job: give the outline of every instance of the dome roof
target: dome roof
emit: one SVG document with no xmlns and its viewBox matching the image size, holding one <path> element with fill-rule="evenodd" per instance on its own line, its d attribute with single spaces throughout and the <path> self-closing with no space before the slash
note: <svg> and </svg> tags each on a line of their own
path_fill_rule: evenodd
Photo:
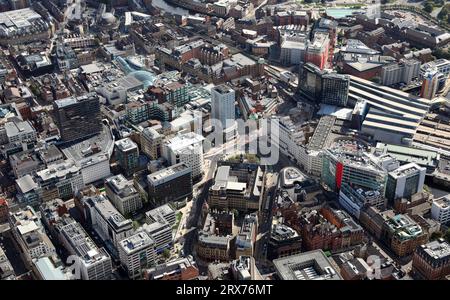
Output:
<svg viewBox="0 0 450 300">
<path fill-rule="evenodd" d="M 116 18 L 112 13 L 107 12 L 102 15 L 102 23 L 107 25 L 111 25 L 115 24 L 117 19 Z"/>
<path fill-rule="evenodd" d="M 143 82 L 144 88 L 146 88 L 151 85 L 152 85 L 155 80 L 155 76 L 153 73 L 143 70 L 138 70 L 140 71 L 136 71 L 129 73 L 133 76 L 140 81 Z"/>
</svg>

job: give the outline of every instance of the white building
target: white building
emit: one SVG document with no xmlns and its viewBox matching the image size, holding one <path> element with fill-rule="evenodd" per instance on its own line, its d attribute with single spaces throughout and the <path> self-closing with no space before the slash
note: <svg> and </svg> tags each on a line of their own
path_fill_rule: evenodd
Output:
<svg viewBox="0 0 450 300">
<path fill-rule="evenodd" d="M 94 229 L 105 242 L 111 242 L 117 249 L 119 241 L 133 234 L 133 228 L 132 221 L 123 217 L 110 202 L 102 194 L 97 196 L 89 197 L 84 197 L 82 200 L 85 206 L 86 219 L 89 220 Z"/>
<path fill-rule="evenodd" d="M 111 277 L 112 271 L 112 266 L 111 259 L 107 252 L 102 248 L 98 248 L 79 223 L 75 222 L 62 227 L 61 233 L 63 246 L 68 250 L 71 255 L 75 255 L 77 257 L 73 261 L 75 269 L 75 276 L 84 280 L 107 280 Z"/>
<path fill-rule="evenodd" d="M 440 224 L 445 224 L 450 222 L 450 195 L 446 195 L 446 196 L 434 200 L 432 204 L 431 211 L 431 215 L 433 219 L 437 220 Z"/>
<path fill-rule="evenodd" d="M 41 222 L 33 208 L 28 206 L 23 210 L 10 214 L 10 227 L 15 240 L 21 248 L 23 258 L 25 263 L 31 266 L 33 258 L 34 259 L 56 255 L 56 251 L 54 246 L 46 234 Z"/>
<path fill-rule="evenodd" d="M 23 121 L 15 119 L 13 121 L 5 123 L 4 127 L 5 129 L 6 135 L 9 143 L 21 142 L 30 141 L 36 141 L 36 132 L 32 125 L 31 125 L 30 121 Z"/>
<path fill-rule="evenodd" d="M 381 78 L 381 83 L 384 85 L 391 85 L 401 83 L 410 84 L 413 79 L 419 77 L 420 67 L 420 61 L 414 59 L 410 60 L 406 60 L 400 63 L 395 63 L 387 65 L 382 67 Z"/>
<path fill-rule="evenodd" d="M 386 197 L 390 200 L 394 200 L 400 198 L 407 198 L 414 194 L 422 191 L 424 184 L 426 172 L 426 167 L 421 167 L 414 163 L 408 163 L 408 164 L 401 166 L 395 170 L 388 173 L 388 177 L 386 185 Z"/>
<path fill-rule="evenodd" d="M 306 138 L 304 132 L 301 127 L 292 121 L 289 116 L 287 116 L 280 118 L 279 123 L 280 124 L 278 136 L 272 136 L 272 140 L 278 140 L 278 143 L 280 152 L 287 156 L 291 159 L 296 161 L 299 166 L 307 173 L 316 176 L 320 176 L 322 168 L 322 151 L 309 149 L 306 144 Z"/>
<path fill-rule="evenodd" d="M 235 117 L 235 91 L 230 87 L 226 85 L 220 85 L 211 89 L 211 120 L 215 120 L 220 121 L 224 134 L 224 138 L 227 140 L 231 138 L 235 135 L 236 128 Z"/>
<path fill-rule="evenodd" d="M 119 242 L 119 248 L 118 248 L 120 260 L 125 269 L 128 271 L 128 274 L 131 279 L 140 278 L 144 269 L 153 266 L 155 263 L 156 252 L 155 249 L 155 242 L 145 231 L 141 231 Z"/>
<path fill-rule="evenodd" d="M 346 211 L 352 215 L 359 219 L 360 215 L 360 210 L 365 204 L 376 207 L 377 209 L 384 210 L 386 206 L 386 199 L 383 194 L 376 190 L 364 190 L 360 188 L 355 189 L 350 186 L 346 184 L 342 186 L 339 195 L 339 202 Z"/>
<path fill-rule="evenodd" d="M 75 193 L 84 187 L 84 183 L 81 168 L 72 160 L 70 159 L 60 163 L 51 165 L 46 169 L 37 172 L 35 177 L 39 187 L 39 196 L 44 202 L 55 198 L 67 199 L 72 198 Z"/>
<path fill-rule="evenodd" d="M 307 45 L 307 39 L 305 35 L 302 39 L 298 38 L 294 39 L 287 37 L 284 40 L 281 45 L 280 60 L 282 64 L 289 66 L 298 65 L 305 60 L 305 56 Z"/>
<path fill-rule="evenodd" d="M 203 154 L 203 143 L 204 137 L 200 135 L 193 132 L 183 134 L 179 134 L 169 140 L 165 142 L 163 150 L 163 156 L 166 158 L 170 165 L 172 165 L 183 162 L 192 169 L 192 177 L 195 178 L 202 176 L 203 172 L 204 163 Z"/>
<path fill-rule="evenodd" d="M 141 148 L 141 149 L 143 153 L 150 157 L 150 159 L 154 160 L 158 159 L 161 155 L 161 151 L 162 143 L 164 135 L 161 134 L 157 132 L 154 128 L 148 127 L 141 132 L 140 138 Z"/>
<path fill-rule="evenodd" d="M 444 59 L 438 59 L 433 61 L 432 61 L 422 65 L 420 69 L 420 74 L 423 78 L 427 72 L 433 69 L 437 69 L 438 72 L 443 74 L 447 79 L 450 73 L 450 60 Z"/>
<path fill-rule="evenodd" d="M 157 213 L 153 215 L 146 214 L 147 220 L 146 218 L 146 223 L 142 227 L 145 231 L 155 242 L 155 246 L 157 253 L 161 253 L 163 250 L 171 247 L 173 240 L 172 227 L 170 224 L 160 213 Z"/>
<path fill-rule="evenodd" d="M 162 216 L 172 227 L 174 225 L 176 221 L 176 217 L 175 212 L 168 204 L 163 204 L 165 205 L 160 206 L 145 213 L 146 217 L 146 222 L 149 224 L 153 223 L 156 220 L 158 220 L 158 216 Z"/>
<path fill-rule="evenodd" d="M 106 178 L 111 176 L 110 164 L 109 162 L 114 150 L 114 137 L 110 129 L 105 126 L 104 125 L 102 133 L 86 140 L 63 149 L 62 151 L 68 159 L 73 159 L 81 168 L 84 184 L 88 185 L 89 184 Z"/>
<path fill-rule="evenodd" d="M 126 215 L 140 209 L 143 205 L 142 200 L 137 190 L 134 186 L 132 180 L 128 180 L 121 174 L 106 179 L 105 184 L 106 194 L 107 196 L 115 207 L 122 215 Z"/>
</svg>

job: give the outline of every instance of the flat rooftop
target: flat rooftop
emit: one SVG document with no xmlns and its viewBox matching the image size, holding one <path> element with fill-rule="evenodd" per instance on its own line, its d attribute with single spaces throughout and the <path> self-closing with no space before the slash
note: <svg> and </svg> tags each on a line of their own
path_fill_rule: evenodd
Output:
<svg viewBox="0 0 450 300">
<path fill-rule="evenodd" d="M 169 167 L 153 173 L 147 176 L 147 180 L 155 185 L 160 184 L 164 182 L 172 180 L 180 176 L 187 174 L 191 172 L 191 168 L 184 163 L 179 163 Z"/>
<path fill-rule="evenodd" d="M 116 147 L 123 151 L 123 152 L 132 150 L 138 148 L 136 143 L 134 142 L 129 138 L 125 138 L 115 142 Z"/>
<path fill-rule="evenodd" d="M 343 280 L 339 273 L 332 266 L 330 261 L 322 250 L 315 250 L 307 252 L 289 256 L 272 260 L 278 273 L 282 280 Z"/>
<path fill-rule="evenodd" d="M 390 144 L 378 143 L 375 150 L 377 152 L 379 151 L 383 153 L 392 155 L 396 159 L 401 162 L 413 162 L 419 165 L 432 167 L 436 167 L 439 159 L 439 154 L 433 151 L 424 150 L 416 148 L 411 147 L 399 146 Z"/>
<path fill-rule="evenodd" d="M 98 97 L 96 93 L 87 93 L 87 94 L 80 96 L 76 97 L 72 96 L 62 99 L 56 100 L 54 102 L 54 106 L 55 104 L 57 108 L 64 108 L 75 104 L 94 99 L 98 99 Z"/>
<path fill-rule="evenodd" d="M 155 244 L 155 242 L 145 231 L 141 231 L 137 233 L 124 239 L 119 242 L 120 247 L 128 254 L 132 253 L 151 246 L 151 245 Z"/>
<path fill-rule="evenodd" d="M 440 259 L 449 258 L 450 256 L 450 245 L 446 242 L 442 240 L 436 240 L 423 245 L 421 245 L 422 250 L 428 255 L 433 258 L 436 259 Z"/>
<path fill-rule="evenodd" d="M 31 35 L 32 31 L 26 30 L 37 25 L 46 26 L 43 24 L 47 24 L 48 29 L 48 24 L 44 20 L 41 15 L 36 12 L 30 8 L 25 8 L 23 9 L 13 10 L 0 13 L 0 36 L 12 37 L 16 34 L 22 34 L 26 33 Z"/>
</svg>

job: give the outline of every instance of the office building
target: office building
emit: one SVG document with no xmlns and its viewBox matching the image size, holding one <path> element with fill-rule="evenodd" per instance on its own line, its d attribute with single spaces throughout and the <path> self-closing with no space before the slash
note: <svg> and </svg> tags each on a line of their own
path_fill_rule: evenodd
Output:
<svg viewBox="0 0 450 300">
<path fill-rule="evenodd" d="M 35 152 L 31 150 L 26 150 L 28 151 L 24 151 L 10 155 L 9 160 L 11 167 L 16 178 L 19 178 L 28 174 L 33 174 L 38 171 L 42 170 L 46 167 L 39 157 Z"/>
<path fill-rule="evenodd" d="M 130 74 L 125 76 L 121 77 L 114 81 L 106 83 L 96 88 L 97 93 L 105 98 L 109 104 L 114 105 L 119 105 L 126 102 L 129 93 L 134 93 L 144 88 L 144 83 L 132 75 Z"/>
<path fill-rule="evenodd" d="M 336 74 L 330 73 L 322 75 L 322 88 L 321 103 L 339 106 L 346 107 L 348 99 L 348 94 L 350 79 L 348 75 Z"/>
<path fill-rule="evenodd" d="M 158 101 L 158 103 L 162 103 L 167 102 L 171 104 L 175 107 L 182 107 L 192 100 L 188 92 L 188 85 L 177 82 L 171 82 L 164 85 L 156 87 L 150 87 L 148 91 L 148 97 L 152 100 Z"/>
<path fill-rule="evenodd" d="M 36 207 L 40 203 L 39 194 L 39 187 L 31 175 L 26 175 L 16 180 L 16 198 L 21 205 L 28 206 Z"/>
<path fill-rule="evenodd" d="M 358 219 L 360 218 L 360 211 L 364 206 L 369 205 L 377 208 L 381 210 L 385 208 L 387 203 L 386 199 L 382 193 L 378 190 L 365 190 L 362 188 L 355 188 L 348 184 L 343 184 L 339 192 L 339 202 L 345 210 Z"/>
<path fill-rule="evenodd" d="M 61 138 L 65 142 L 70 142 L 83 139 L 99 133 L 102 131 L 102 126 L 100 114 L 100 105 L 98 96 L 94 93 L 90 93 L 85 95 L 77 97 L 71 97 L 54 101 L 53 106 L 55 118 L 55 121 L 59 129 Z"/>
<path fill-rule="evenodd" d="M 409 85 L 412 81 L 412 80 L 419 77 L 420 67 L 420 61 L 413 59 L 409 60 L 404 60 L 399 63 L 394 63 L 386 65 L 382 67 L 381 76 L 381 84 L 387 86 L 393 85 L 401 83 Z"/>
<path fill-rule="evenodd" d="M 122 169 L 128 176 L 133 174 L 137 170 L 139 166 L 139 153 L 138 146 L 129 138 L 125 138 L 115 142 L 116 154 L 116 158 L 119 164 Z"/>
<path fill-rule="evenodd" d="M 322 70 L 328 66 L 328 62 L 330 45 L 330 41 L 329 34 L 324 32 L 316 32 L 313 39 L 311 43 L 309 43 L 306 50 L 306 54 L 305 61 L 312 63 Z"/>
<path fill-rule="evenodd" d="M 230 87 L 226 85 L 220 85 L 211 89 L 211 120 L 215 120 L 215 122 L 220 122 L 221 129 L 223 130 L 225 140 L 228 140 L 234 136 L 236 128 L 235 121 L 236 117 L 235 116 L 235 91 Z M 214 122 L 212 125 L 215 126 Z"/>
<path fill-rule="evenodd" d="M 87 185 L 91 183 L 99 181 L 111 176 L 110 163 L 110 159 L 112 156 L 114 148 L 114 137 L 111 130 L 107 126 L 103 126 L 103 130 L 102 133 L 87 139 L 63 148 L 62 151 L 67 158 L 73 160 L 81 169 L 83 178 L 83 182 Z"/>
<path fill-rule="evenodd" d="M 300 67 L 299 82 L 299 88 L 300 94 L 308 99 L 308 100 L 319 103 L 321 98 L 322 92 L 322 77 L 324 73 L 319 67 L 312 63 L 306 63 Z"/>
<path fill-rule="evenodd" d="M 156 131 L 156 130 L 150 127 L 146 127 L 142 132 L 140 136 L 141 149 L 143 153 L 150 157 L 151 160 L 155 160 L 162 156 L 162 145 L 164 136 Z"/>
<path fill-rule="evenodd" d="M 140 195 L 134 185 L 132 180 L 128 180 L 121 174 L 105 179 L 105 188 L 107 196 L 118 211 L 123 215 L 127 215 L 132 213 L 142 208 L 143 204 Z"/>
<path fill-rule="evenodd" d="M 24 143 L 35 142 L 37 137 L 36 131 L 32 125 L 30 121 L 24 121 L 17 119 L 11 119 L 11 121 L 6 122 L 0 132 L 0 135 L 5 135 L 0 138 L 5 141 L 4 144 L 9 143 Z"/>
<path fill-rule="evenodd" d="M 254 250 L 256 241 L 256 237 L 258 232 L 258 219 L 256 213 L 252 213 L 244 217 L 243 223 L 240 229 L 239 233 L 236 238 L 236 252 L 235 257 L 246 256 L 254 256 Z"/>
<path fill-rule="evenodd" d="M 64 156 L 62 152 L 58 149 L 58 147 L 54 144 L 43 143 L 40 147 L 36 149 L 37 154 L 42 162 L 47 166 L 51 165 L 49 164 L 54 164 L 62 162 L 64 160 Z"/>
<path fill-rule="evenodd" d="M 404 165 L 393 171 L 389 172 L 386 184 L 386 198 L 391 201 L 400 198 L 410 198 L 412 195 L 422 191 L 424 184 L 426 172 L 426 168 L 420 167 L 414 163 L 410 163 Z"/>
<path fill-rule="evenodd" d="M 289 66 L 298 65 L 305 61 L 306 51 L 308 43 L 306 36 L 301 36 L 303 37 L 298 37 L 294 38 L 286 37 L 282 38 L 284 39 L 281 45 L 280 60 L 283 65 Z"/>
<path fill-rule="evenodd" d="M 226 210 L 236 209 L 240 211 L 259 210 L 264 192 L 264 186 L 263 179 L 265 173 L 259 165 L 255 164 L 243 163 L 245 164 L 226 162 L 220 162 L 216 172 L 213 185 L 209 189 L 208 205 L 212 208 L 216 208 Z"/>
<path fill-rule="evenodd" d="M 218 235 L 202 232 L 199 233 L 197 245 L 197 254 L 202 260 L 209 261 L 229 261 L 232 257 L 232 242 L 234 241 L 234 237 L 230 235 Z"/>
<path fill-rule="evenodd" d="M 77 191 L 81 190 L 84 186 L 83 178 L 80 167 L 76 165 L 74 161 L 69 159 L 61 163 L 51 165 L 46 169 L 36 172 L 35 180 L 39 187 L 38 192 L 40 199 L 45 202 L 57 198 L 65 200 L 72 198 Z"/>
<path fill-rule="evenodd" d="M 51 26 L 48 22 L 44 20 L 42 16 L 30 8 L 25 8 L 21 9 L 12 10 L 0 13 L 0 44 L 5 46 L 12 45 L 19 45 L 35 41 L 46 40 L 50 39 L 51 30 Z"/>
<path fill-rule="evenodd" d="M 446 224 L 450 223 L 450 195 L 446 195 L 438 199 L 433 200 L 432 206 L 431 209 L 431 214 L 432 218 L 442 224 Z"/>
<path fill-rule="evenodd" d="M 20 255 L 27 266 L 32 266 L 32 260 L 37 258 L 44 257 L 56 256 L 56 250 L 52 242 L 46 234 L 39 217 L 38 216 L 33 208 L 28 205 L 26 208 L 10 214 L 9 223 L 13 237 L 21 249 Z"/>
<path fill-rule="evenodd" d="M 158 254 L 171 247 L 173 243 L 172 225 L 167 221 L 161 213 L 158 212 L 150 215 L 146 213 L 146 223 L 142 227 L 149 236 L 154 240 L 155 244 L 155 249 Z"/>
<path fill-rule="evenodd" d="M 160 219 L 161 217 L 166 221 L 168 222 L 170 226 L 174 226 L 176 222 L 176 217 L 174 209 L 169 205 L 168 204 L 164 204 L 145 213 L 146 219 L 147 224 L 150 224 L 156 220 Z"/>
<path fill-rule="evenodd" d="M 439 85 L 439 75 L 442 74 L 438 72 L 437 69 L 433 69 L 428 71 L 423 75 L 423 80 L 421 89 L 420 94 L 421 97 L 428 99 L 433 99 L 438 91 Z"/>
<path fill-rule="evenodd" d="M 317 66 L 311 63 L 306 63 L 300 67 L 299 82 L 299 88 L 300 94 L 309 100 L 316 103 L 321 103 L 345 107 L 347 105 L 349 88 L 350 84 L 350 79 L 349 75 L 339 74 L 328 71 L 322 70 Z"/>
<path fill-rule="evenodd" d="M 284 224 L 276 223 L 272 224 L 272 228 L 270 233 L 270 237 L 268 245 L 267 255 L 267 259 L 272 260 L 283 257 L 290 256 L 300 253 L 302 250 L 302 239 L 300 235 L 294 229 Z"/>
<path fill-rule="evenodd" d="M 133 279 L 137 279 L 142 278 L 143 272 L 146 268 L 153 266 L 156 258 L 155 243 L 149 236 L 145 231 L 140 231 L 120 241 L 118 246 L 118 250 L 121 263 L 124 267 L 128 274 L 129 278 Z"/>
<path fill-rule="evenodd" d="M 61 230 L 65 225 L 76 222 L 69 214 L 69 204 L 60 199 L 55 199 L 42 203 L 39 208 L 41 215 L 41 220 L 52 237 L 59 242 L 61 241 Z"/>
<path fill-rule="evenodd" d="M 109 255 L 104 248 L 98 248 L 94 242 L 79 223 L 75 222 L 63 227 L 61 231 L 62 243 L 71 255 L 77 256 L 77 260 L 75 262 L 79 267 L 75 276 L 80 279 L 87 280 L 109 280 L 112 274 L 112 263 Z"/>
<path fill-rule="evenodd" d="M 347 184 L 353 186 L 353 188 L 362 188 L 366 190 L 379 191 L 384 195 L 386 176 L 386 172 L 372 161 L 369 156 L 365 151 L 366 147 L 359 142 L 350 140 L 340 140 L 331 147 L 325 150 L 323 157 L 322 180 L 331 190 L 336 191 L 340 190 L 342 185 Z"/>
<path fill-rule="evenodd" d="M 192 173 L 191 168 L 184 163 L 179 163 L 153 173 L 147 176 L 148 186 L 148 196 L 153 205 L 158 206 L 171 202 L 181 201 L 192 196 L 193 187 L 192 180 Z"/>
<path fill-rule="evenodd" d="M 424 64 L 420 67 L 420 74 L 423 78 L 425 74 L 425 73 L 431 70 L 436 69 L 437 69 L 438 72 L 443 74 L 445 80 L 449 77 L 450 73 L 450 60 L 444 59 L 436 59 Z"/>
<path fill-rule="evenodd" d="M 276 259 L 273 262 L 275 266 L 277 276 L 282 280 L 342 280 L 342 278 L 338 271 L 336 271 L 330 261 L 322 250 L 315 250 L 307 252 Z"/>
<path fill-rule="evenodd" d="M 234 255 L 233 250 L 235 245 L 236 239 L 233 233 L 234 216 L 231 212 L 223 211 L 221 212 L 209 212 L 206 216 L 202 230 L 199 233 L 198 241 L 196 249 L 198 255 L 205 261 L 230 261 Z"/>
<path fill-rule="evenodd" d="M 329 206 L 325 206 L 318 210 L 313 210 L 302 213 L 298 219 L 291 222 L 293 227 L 298 230 L 302 237 L 302 247 L 307 250 L 323 249 L 324 250 L 338 251 L 353 246 L 363 243 L 364 233 L 363 228 L 355 222 L 349 214 L 342 210 L 335 209 Z"/>
<path fill-rule="evenodd" d="M 184 134 L 177 134 L 176 136 L 165 142 L 164 147 L 164 156 L 168 161 L 170 165 L 181 163 L 185 163 L 189 167 L 191 168 L 192 174 L 192 178 L 195 179 L 201 178 L 204 172 L 203 143 L 204 138 L 200 135 L 193 132 L 189 132 Z"/>
<path fill-rule="evenodd" d="M 186 258 L 182 257 L 171 261 L 160 264 L 152 268 L 148 269 L 144 271 L 145 277 L 148 280 L 193 280 L 197 279 L 199 275 L 199 271 L 197 266 L 195 262 L 191 256 Z"/>
<path fill-rule="evenodd" d="M 69 268 L 64 267 L 59 260 L 56 261 L 48 257 L 42 257 L 44 258 L 35 259 L 33 262 L 33 266 L 32 270 L 37 280 L 72 280 L 76 279 Z"/>
<path fill-rule="evenodd" d="M 416 250 L 413 256 L 412 265 L 412 269 L 415 274 L 422 279 L 429 280 L 444 280 L 450 273 L 450 245 L 442 239 L 439 239 L 420 246 Z"/>
<path fill-rule="evenodd" d="M 413 253 L 417 247 L 423 244 L 428 240 L 428 236 L 421 226 L 416 223 L 411 217 L 407 215 L 399 214 L 387 220 L 383 225 L 384 237 L 386 242 L 394 253 L 399 256 L 402 257 Z"/>
<path fill-rule="evenodd" d="M 88 223 L 98 234 L 106 244 L 107 247 L 112 247 L 112 249 L 117 249 L 119 241 L 133 234 L 133 226 L 132 221 L 123 217 L 111 203 L 111 202 L 102 195 L 95 195 L 97 196 L 83 197 L 82 201 L 85 207 L 85 217 Z"/>
</svg>

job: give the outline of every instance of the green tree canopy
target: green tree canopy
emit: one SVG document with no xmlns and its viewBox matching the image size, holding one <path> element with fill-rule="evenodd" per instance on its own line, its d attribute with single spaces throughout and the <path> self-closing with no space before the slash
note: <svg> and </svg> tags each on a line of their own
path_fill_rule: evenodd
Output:
<svg viewBox="0 0 450 300">
<path fill-rule="evenodd" d="M 438 19 L 443 20 L 447 17 L 448 13 L 448 11 L 447 7 L 444 6 L 441 10 L 438 15 L 437 14 Z"/>
<path fill-rule="evenodd" d="M 429 13 L 431 13 L 433 10 L 433 4 L 430 2 L 426 2 L 424 6 L 424 10 Z"/>
<path fill-rule="evenodd" d="M 169 249 L 165 249 L 162 254 L 165 259 L 168 259 L 170 257 L 170 253 Z"/>
</svg>

